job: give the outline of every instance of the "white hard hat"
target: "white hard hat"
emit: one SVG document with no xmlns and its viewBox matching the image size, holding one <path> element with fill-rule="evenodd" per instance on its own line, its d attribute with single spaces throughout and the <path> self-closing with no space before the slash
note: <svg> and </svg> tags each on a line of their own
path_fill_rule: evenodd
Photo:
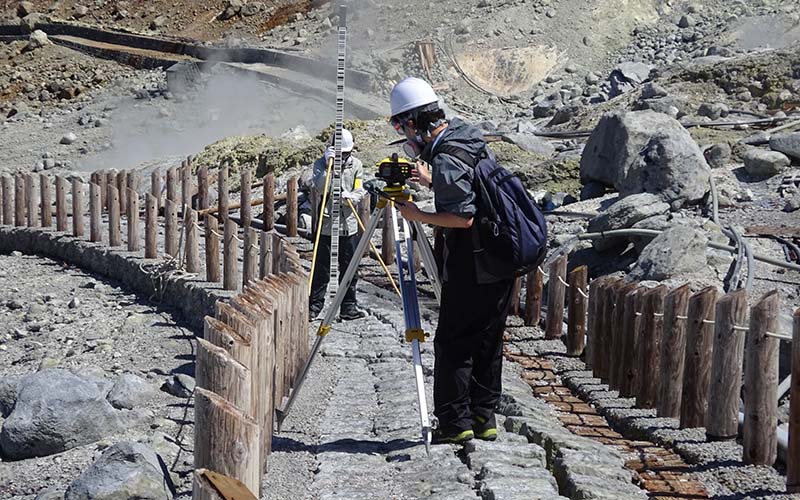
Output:
<svg viewBox="0 0 800 500">
<path fill-rule="evenodd" d="M 391 115 L 395 116 L 426 105 L 438 102 L 438 98 L 432 87 L 428 83 L 421 79 L 413 77 L 407 77 L 394 86 L 390 96 L 391 110 Z"/>
<path fill-rule="evenodd" d="M 351 132 L 346 129 L 342 129 L 342 141 L 341 148 L 342 152 L 351 152 L 354 148 L 354 140 Z M 334 139 L 335 137 L 332 136 L 329 144 L 333 147 Z"/>
</svg>

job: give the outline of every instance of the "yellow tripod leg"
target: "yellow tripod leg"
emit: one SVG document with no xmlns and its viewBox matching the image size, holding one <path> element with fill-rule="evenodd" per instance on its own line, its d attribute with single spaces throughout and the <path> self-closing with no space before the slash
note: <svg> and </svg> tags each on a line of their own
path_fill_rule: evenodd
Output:
<svg viewBox="0 0 800 500">
<path fill-rule="evenodd" d="M 318 225 L 313 249 L 310 273 L 309 286 L 309 296 L 311 293 L 311 289 L 313 282 L 314 273 L 317 254 L 319 240 L 323 224 L 325 205 L 326 207 L 330 177 L 333 165 L 333 158 L 330 158 L 327 162 L 327 170 L 322 202 L 320 206 Z"/>
<path fill-rule="evenodd" d="M 398 296 L 401 296 L 400 291 L 383 259 L 372 241 L 369 242 L 371 249 L 375 254 L 380 264 L 390 281 L 395 291 L 397 292 Z M 358 213 L 351 200 L 347 199 L 346 200 L 355 217 L 360 228 L 365 237 L 367 237 L 363 223 Z M 357 258 L 361 258 L 361 256 L 354 256 Z"/>
</svg>

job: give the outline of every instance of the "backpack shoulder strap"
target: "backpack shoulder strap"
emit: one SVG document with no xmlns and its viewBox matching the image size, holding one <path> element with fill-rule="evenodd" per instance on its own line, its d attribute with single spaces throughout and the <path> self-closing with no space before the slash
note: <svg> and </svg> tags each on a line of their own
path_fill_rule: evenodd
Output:
<svg viewBox="0 0 800 500">
<path fill-rule="evenodd" d="M 440 144 L 434 150 L 434 157 L 442 152 L 456 158 L 471 168 L 475 168 L 478 162 L 478 160 L 464 149 L 460 147 L 449 144 Z"/>
</svg>

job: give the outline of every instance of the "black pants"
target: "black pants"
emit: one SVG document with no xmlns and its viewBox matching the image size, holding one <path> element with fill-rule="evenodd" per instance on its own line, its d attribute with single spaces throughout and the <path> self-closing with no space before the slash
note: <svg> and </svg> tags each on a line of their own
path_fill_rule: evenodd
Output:
<svg viewBox="0 0 800 500">
<path fill-rule="evenodd" d="M 322 234 L 319 239 L 319 246 L 317 252 L 314 274 L 312 278 L 312 285 L 309 306 L 323 308 L 326 292 L 330 276 L 330 267 L 331 236 Z M 344 274 L 355 252 L 359 239 L 359 234 L 349 236 L 340 236 L 338 261 L 339 265 L 339 284 Z M 341 306 L 356 305 L 356 294 L 357 272 L 351 281 Z"/>
<path fill-rule="evenodd" d="M 444 433 L 452 434 L 471 429 L 473 417 L 478 416 L 488 419 L 494 412 L 502 391 L 502 339 L 509 308 L 513 281 L 479 285 L 476 281 L 471 246 L 468 241 L 458 238 L 458 246 L 448 246 L 455 251 L 448 253 L 448 281 L 443 284 L 439 319 L 434 341 L 435 358 L 434 377 L 434 412 Z"/>
</svg>

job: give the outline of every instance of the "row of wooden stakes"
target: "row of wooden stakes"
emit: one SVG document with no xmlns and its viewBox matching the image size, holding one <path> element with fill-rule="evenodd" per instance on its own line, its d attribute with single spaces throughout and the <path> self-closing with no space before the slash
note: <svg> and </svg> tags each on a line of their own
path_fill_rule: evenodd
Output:
<svg viewBox="0 0 800 500">
<path fill-rule="evenodd" d="M 793 337 L 779 334 L 779 295 L 776 290 L 765 294 L 748 310 L 747 293 L 741 289 L 721 296 L 714 286 L 693 293 L 688 284 L 670 290 L 665 284 L 650 288 L 618 278 L 602 277 L 587 284 L 587 269 L 579 266 L 567 275 L 567 256 L 561 256 L 552 263 L 547 274 L 540 268 L 529 276 L 526 319 L 537 320 L 542 277 L 549 276 L 545 338 L 561 339 L 566 298 L 568 326 L 565 340 L 568 355 L 585 357 L 587 367 L 622 397 L 635 398 L 636 407 L 656 409 L 657 416 L 679 419 L 680 428 L 705 427 L 708 440 L 734 440 L 739 434 L 740 401 L 743 393 L 744 422 L 742 427 L 743 461 L 748 464 L 773 465 L 777 459 L 778 369 L 780 339 L 793 341 L 788 467 L 787 483 L 794 488 L 800 487 L 800 308 L 795 312 Z"/>
<path fill-rule="evenodd" d="M 218 302 L 216 318 L 206 317 L 203 339 L 197 339 L 194 460 L 195 468 L 193 498 L 204 500 L 219 499 L 218 490 L 200 470 L 213 471 L 238 481 L 257 497 L 261 492 L 261 485 L 271 447 L 275 409 L 289 393 L 308 355 L 308 273 L 304 270 L 298 252 L 274 233 L 270 233 L 277 255 L 273 273 L 246 286 L 243 291 L 228 302 Z"/>
</svg>

